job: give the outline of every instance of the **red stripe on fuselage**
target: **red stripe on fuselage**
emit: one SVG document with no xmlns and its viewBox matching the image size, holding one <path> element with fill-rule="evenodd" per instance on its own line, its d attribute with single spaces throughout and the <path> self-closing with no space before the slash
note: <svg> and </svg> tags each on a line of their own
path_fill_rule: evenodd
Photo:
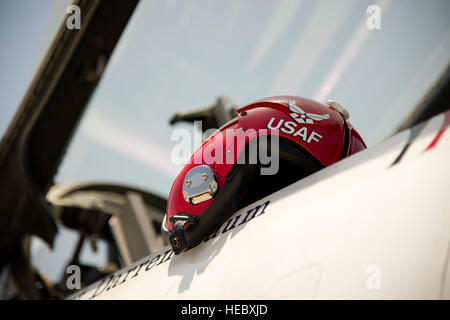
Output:
<svg viewBox="0 0 450 320">
<path fill-rule="evenodd" d="M 438 142 L 442 136 L 446 129 L 450 124 L 450 111 L 448 111 L 444 113 L 444 118 L 445 116 L 444 122 L 441 127 L 441 128 L 438 132 L 433 140 L 424 151 L 425 152 L 435 147 Z"/>
</svg>

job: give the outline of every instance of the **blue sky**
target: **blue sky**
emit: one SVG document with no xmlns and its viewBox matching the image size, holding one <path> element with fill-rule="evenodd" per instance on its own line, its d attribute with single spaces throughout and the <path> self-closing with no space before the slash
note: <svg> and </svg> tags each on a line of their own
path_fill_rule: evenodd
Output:
<svg viewBox="0 0 450 320">
<path fill-rule="evenodd" d="M 370 146 L 388 137 L 427 91 L 449 61 L 450 37 L 450 23 L 446 16 L 450 10 L 450 2 L 445 0 L 429 2 L 409 0 L 373 1 L 356 0 L 326 1 L 305 0 L 300 1 L 142 1 L 123 35 L 91 102 L 57 177 L 58 181 L 106 180 L 136 185 L 167 197 L 173 179 L 180 169 L 170 161 L 170 150 L 177 143 L 169 139 L 173 128 L 184 126 L 169 127 L 168 122 L 173 113 L 209 105 L 220 95 L 227 96 L 240 106 L 264 97 L 282 94 L 298 95 L 323 101 L 330 97 L 344 105 L 350 112 L 350 119 Z M 381 30 L 367 30 L 367 7 L 373 3 L 381 8 Z"/>
<path fill-rule="evenodd" d="M 322 101 L 331 98 L 343 104 L 350 112 L 350 119 L 370 147 L 388 137 L 428 90 L 450 61 L 450 2 L 446 0 L 423 1 L 419 0 L 349 0 L 215 1 L 199 0 L 181 1 L 143 0 L 139 4 L 116 49 L 75 135 L 56 177 L 56 182 L 107 181 L 134 185 L 167 197 L 172 182 L 180 167 L 170 161 L 170 150 L 176 143 L 170 139 L 171 131 L 187 125 L 168 126 L 168 122 L 173 113 L 210 105 L 219 94 L 229 97 L 239 106 L 267 96 L 286 94 L 298 95 Z M 0 134 L 4 133 L 61 21 L 69 1 L 42 0 L 38 1 L 0 1 L 1 83 Z M 381 8 L 381 30 L 367 30 L 367 7 L 374 4 Z"/>
<path fill-rule="evenodd" d="M 218 95 L 227 96 L 240 106 L 261 98 L 282 94 L 298 95 L 322 101 L 331 98 L 343 104 L 350 112 L 350 120 L 371 147 L 389 136 L 429 89 L 450 61 L 450 1 L 446 0 L 344 0 L 218 1 L 196 0 L 182 1 L 142 0 L 123 34 L 71 143 L 56 177 L 58 183 L 104 181 L 137 186 L 164 196 L 168 195 L 173 179 L 181 168 L 170 161 L 170 150 L 176 143 L 169 138 L 175 128 L 193 129 L 185 125 L 169 126 L 168 121 L 174 113 L 212 104 Z M 53 0 L 9 0 L 0 2 L 0 88 L 1 92 L 0 119 L 0 136 L 4 133 L 61 21 L 69 1 Z M 367 30 L 367 7 L 373 3 L 381 8 L 381 30 Z M 43 268 L 51 256 L 49 250 L 42 252 L 39 261 Z M 58 260 L 65 261 L 71 253 L 64 249 L 69 255 L 57 254 Z M 76 235 L 68 232 L 65 237 L 74 243 Z M 48 272 L 55 275 L 57 269 Z"/>
<path fill-rule="evenodd" d="M 19 104 L 35 70 L 37 63 L 39 48 L 42 36 L 49 17 L 49 1 L 43 1 L 39 3 L 36 1 L 0 1 L 0 39 L 1 43 L 0 56 L 1 71 L 0 74 L 1 93 L 0 120 L 0 136 L 4 133 L 16 109 Z"/>
</svg>

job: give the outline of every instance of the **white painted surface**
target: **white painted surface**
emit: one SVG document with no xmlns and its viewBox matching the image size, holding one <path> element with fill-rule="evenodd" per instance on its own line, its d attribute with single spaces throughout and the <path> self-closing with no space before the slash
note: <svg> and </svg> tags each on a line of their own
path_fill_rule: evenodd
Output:
<svg viewBox="0 0 450 320">
<path fill-rule="evenodd" d="M 442 126 L 444 115 L 439 115 L 427 124 L 397 165 L 390 167 L 408 141 L 409 131 L 404 132 L 374 147 L 355 155 L 294 184 L 236 213 L 231 219 L 237 219 L 236 227 L 178 256 L 172 255 L 168 247 L 162 253 L 167 252 L 163 260 L 157 254 L 145 258 L 135 264 L 116 273 L 110 282 L 108 277 L 83 291 L 80 299 L 355 299 L 449 299 L 450 289 L 449 273 L 450 211 L 450 127 L 446 130 L 434 148 L 424 152 Z M 241 225 L 247 211 L 270 200 L 263 214 Z M 379 283 L 380 289 L 369 289 L 368 283 Z M 380 270 L 374 282 L 372 270 Z"/>
</svg>

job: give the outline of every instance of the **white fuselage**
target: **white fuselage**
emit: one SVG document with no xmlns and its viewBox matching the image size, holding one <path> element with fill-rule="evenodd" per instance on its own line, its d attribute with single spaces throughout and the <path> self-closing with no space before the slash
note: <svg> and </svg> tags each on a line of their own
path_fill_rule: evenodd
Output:
<svg viewBox="0 0 450 320">
<path fill-rule="evenodd" d="M 377 145 L 324 169 L 237 212 L 217 230 L 198 246 L 177 256 L 167 247 L 100 281 L 72 296 L 77 299 L 450 299 L 450 128 L 446 128 L 450 112 L 431 119 L 424 125 L 401 133 Z"/>
</svg>

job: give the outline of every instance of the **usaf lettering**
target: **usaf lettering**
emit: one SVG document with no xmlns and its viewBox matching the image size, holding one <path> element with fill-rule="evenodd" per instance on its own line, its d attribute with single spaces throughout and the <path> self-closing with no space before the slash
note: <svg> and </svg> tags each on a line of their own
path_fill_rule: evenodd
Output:
<svg viewBox="0 0 450 320">
<path fill-rule="evenodd" d="M 304 126 L 300 127 L 293 121 L 285 121 L 281 119 L 277 121 L 273 116 L 268 122 L 266 126 L 267 130 L 279 130 L 284 133 L 299 137 L 305 142 L 309 144 L 311 141 L 320 142 L 320 139 L 322 139 L 322 136 L 316 132 L 311 130 Z M 273 122 L 276 121 L 276 124 Z"/>
</svg>

